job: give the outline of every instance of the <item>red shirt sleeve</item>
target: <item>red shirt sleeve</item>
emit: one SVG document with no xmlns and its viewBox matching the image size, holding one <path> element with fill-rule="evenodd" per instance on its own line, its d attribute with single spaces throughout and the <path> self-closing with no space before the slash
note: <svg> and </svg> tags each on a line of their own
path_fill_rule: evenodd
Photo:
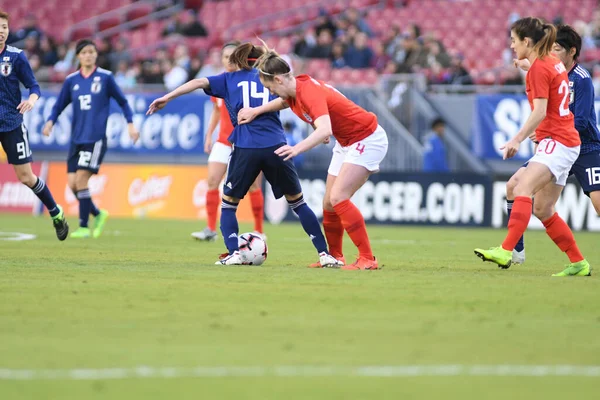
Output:
<svg viewBox="0 0 600 400">
<path fill-rule="evenodd" d="M 552 78 L 550 72 L 545 68 L 537 68 L 532 71 L 530 70 L 531 75 L 530 80 L 532 95 L 532 99 L 540 98 L 545 99 L 549 99 L 550 91 L 551 80 Z"/>
</svg>

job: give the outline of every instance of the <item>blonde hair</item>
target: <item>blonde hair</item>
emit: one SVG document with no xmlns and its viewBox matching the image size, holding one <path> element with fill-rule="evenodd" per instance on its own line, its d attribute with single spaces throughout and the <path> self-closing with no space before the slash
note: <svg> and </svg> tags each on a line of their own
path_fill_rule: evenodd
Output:
<svg viewBox="0 0 600 400">
<path fill-rule="evenodd" d="M 275 76 L 291 74 L 291 66 L 273 49 L 269 49 L 264 41 L 261 40 L 266 50 L 266 51 L 256 62 L 255 66 L 258 70 L 262 79 L 268 81 L 273 80 Z"/>
</svg>

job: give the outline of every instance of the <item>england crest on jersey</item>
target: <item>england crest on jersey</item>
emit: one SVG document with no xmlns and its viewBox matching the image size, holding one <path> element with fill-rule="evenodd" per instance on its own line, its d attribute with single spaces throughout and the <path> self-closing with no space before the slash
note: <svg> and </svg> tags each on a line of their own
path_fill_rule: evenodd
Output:
<svg viewBox="0 0 600 400">
<path fill-rule="evenodd" d="M 12 63 L 5 61 L 1 63 L 0 64 L 0 74 L 5 77 L 7 77 L 11 74 L 12 70 Z"/>
<path fill-rule="evenodd" d="M 102 88 L 101 81 L 100 82 L 101 78 L 97 76 L 96 76 L 91 86 L 91 92 L 94 94 L 96 94 L 100 92 Z"/>
<path fill-rule="evenodd" d="M 312 118 L 307 114 L 309 113 L 303 112 L 303 115 L 307 122 L 308 121 L 310 123 L 314 122 L 313 121 Z"/>
</svg>

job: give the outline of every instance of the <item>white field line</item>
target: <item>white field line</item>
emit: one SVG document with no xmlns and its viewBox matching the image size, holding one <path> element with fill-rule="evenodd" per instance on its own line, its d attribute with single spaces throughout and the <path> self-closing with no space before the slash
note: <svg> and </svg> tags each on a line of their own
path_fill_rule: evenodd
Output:
<svg viewBox="0 0 600 400">
<path fill-rule="evenodd" d="M 182 378 L 193 377 L 204 378 L 227 377 L 400 377 L 433 377 L 476 376 L 499 377 L 507 376 L 518 377 L 600 377 L 600 366 L 568 365 L 403 365 L 397 366 L 358 366 L 354 367 L 332 366 L 257 366 L 237 367 L 231 366 L 165 367 L 157 367 L 141 366 L 129 368 L 81 369 L 12 369 L 0 368 L 0 380 L 23 381 L 50 380 L 108 380 L 134 378 L 142 379 L 155 378 Z"/>
</svg>

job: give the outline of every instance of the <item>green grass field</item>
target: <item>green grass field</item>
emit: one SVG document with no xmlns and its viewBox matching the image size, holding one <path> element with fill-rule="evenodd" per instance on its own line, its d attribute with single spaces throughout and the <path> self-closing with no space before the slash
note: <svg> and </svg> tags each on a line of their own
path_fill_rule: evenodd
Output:
<svg viewBox="0 0 600 400">
<path fill-rule="evenodd" d="M 600 366 L 600 281 L 596 275 L 589 278 L 551 278 L 568 261 L 542 232 L 532 232 L 526 237 L 528 263 L 502 270 L 473 256 L 473 247 L 498 245 L 505 232 L 492 230 L 401 227 L 370 227 L 374 250 L 384 268 L 379 271 L 312 270 L 305 267 L 317 257 L 299 225 L 267 226 L 269 258 L 263 267 L 220 267 L 212 265 L 223 248 L 222 243 L 195 243 L 188 234 L 203 227 L 199 223 L 175 221 L 109 220 L 105 235 L 99 239 L 57 241 L 48 218 L 0 215 L 0 231 L 37 234 L 35 241 L 0 241 L 0 399 L 251 399 L 592 399 L 600 388 L 600 368 L 593 377 L 564 372 L 566 376 L 530 376 L 511 367 L 503 377 L 499 365 Z M 592 264 L 600 266 L 598 234 L 578 233 L 579 246 Z M 427 366 L 431 369 L 411 373 L 394 370 L 392 366 Z M 472 366 L 488 366 L 497 372 L 473 376 Z M 365 376 L 361 366 L 381 367 L 376 376 Z M 456 373 L 438 373 L 436 367 L 456 364 Z M 107 379 L 105 368 L 117 368 L 118 379 Z M 349 240 L 345 241 L 348 259 L 356 254 Z"/>
</svg>

